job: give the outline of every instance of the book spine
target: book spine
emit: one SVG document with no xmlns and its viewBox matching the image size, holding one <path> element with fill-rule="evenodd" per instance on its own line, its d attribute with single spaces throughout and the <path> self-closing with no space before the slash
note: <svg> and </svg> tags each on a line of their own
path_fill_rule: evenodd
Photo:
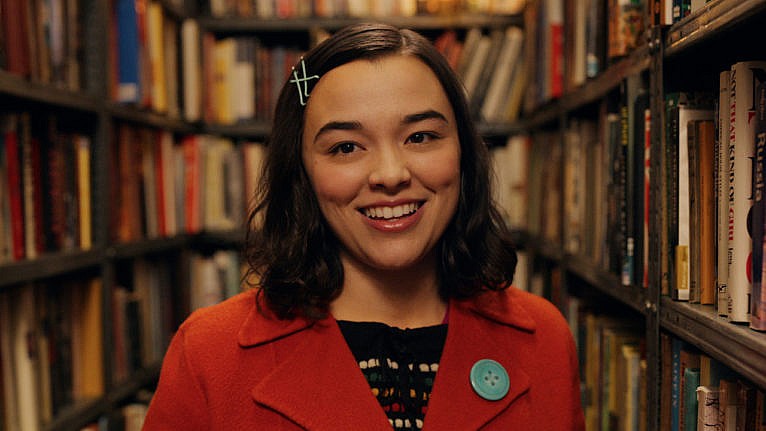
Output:
<svg viewBox="0 0 766 431">
<path fill-rule="evenodd" d="M 718 129 L 717 138 L 717 200 L 718 204 L 717 213 L 717 244 L 716 251 L 717 255 L 716 296 L 716 307 L 719 315 L 726 315 L 728 296 L 728 242 L 729 196 L 730 191 L 729 183 L 730 156 L 728 143 L 729 131 L 729 89 L 730 73 L 727 69 L 719 74 L 719 92 L 717 125 Z"/>
<path fill-rule="evenodd" d="M 756 111 L 754 129 L 756 151 L 753 193 L 754 201 L 753 232 L 753 278 L 752 291 L 750 299 L 750 328 L 760 331 L 766 331 L 766 297 L 763 282 L 764 254 L 764 232 L 766 228 L 766 201 L 763 197 L 766 185 L 764 174 L 766 170 L 766 72 L 757 69 L 756 74 L 755 105 Z"/>
<path fill-rule="evenodd" d="M 730 84 L 730 156 L 733 160 L 729 174 L 730 185 L 729 240 L 728 317 L 731 322 L 749 322 L 749 296 L 751 292 L 751 274 L 749 273 L 748 262 L 751 258 L 752 242 L 747 226 L 748 215 L 752 206 L 752 159 L 754 155 L 754 134 L 750 118 L 754 117 L 753 88 L 754 80 L 753 69 L 766 67 L 766 62 L 738 62 L 731 67 Z"/>
<path fill-rule="evenodd" d="M 81 135 L 76 135 L 74 139 L 77 169 L 77 190 L 79 209 L 79 240 L 80 248 L 87 250 L 92 247 L 92 224 L 91 201 L 91 180 L 90 153 L 91 149 L 90 140 L 87 136 Z"/>
<path fill-rule="evenodd" d="M 7 166 L 8 186 L 9 187 L 8 198 L 10 202 L 10 214 L 12 257 L 16 260 L 24 259 L 25 255 L 24 244 L 24 224 L 22 196 L 22 179 L 19 143 L 18 135 L 14 124 L 11 128 L 6 130 L 4 135 Z M 15 122 L 15 117 L 11 117 L 6 121 Z"/>
<path fill-rule="evenodd" d="M 715 388 L 705 386 L 701 386 L 696 389 L 697 402 L 698 406 L 696 431 L 715 431 L 723 429 L 723 424 L 720 419 L 719 412 L 719 391 Z"/>
<path fill-rule="evenodd" d="M 140 88 L 140 55 L 138 25 L 138 16 L 136 10 L 136 0 L 117 0 L 116 6 L 117 26 L 118 64 L 118 75 L 117 98 L 118 102 L 135 103 L 139 102 Z"/>
<path fill-rule="evenodd" d="M 688 189 L 687 218 L 688 224 L 687 228 L 689 256 L 688 265 L 685 269 L 688 275 L 688 286 L 687 298 L 690 303 L 700 303 L 699 278 L 699 258 L 700 250 L 699 237 L 700 231 L 695 229 L 700 227 L 700 179 L 699 140 L 697 134 L 697 126 L 695 121 L 689 121 L 686 126 L 687 132 L 687 140 L 679 144 L 686 146 L 688 157 L 688 166 L 687 185 Z"/>
<path fill-rule="evenodd" d="M 710 120 L 705 120 L 698 123 L 698 134 L 700 145 L 699 168 L 700 208 L 699 212 L 700 216 L 699 254 L 700 260 L 698 267 L 699 280 L 700 303 L 710 305 L 715 302 L 715 256 L 714 252 L 716 244 L 715 233 L 715 199 L 714 195 L 715 187 L 714 183 L 715 169 L 714 155 L 715 149 L 715 137 L 714 122 Z"/>
</svg>

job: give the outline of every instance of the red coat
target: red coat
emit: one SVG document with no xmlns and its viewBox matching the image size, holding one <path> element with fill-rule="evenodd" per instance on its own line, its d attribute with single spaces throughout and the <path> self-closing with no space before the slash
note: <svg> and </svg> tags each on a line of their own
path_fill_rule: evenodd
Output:
<svg viewBox="0 0 766 431">
<path fill-rule="evenodd" d="M 253 292 L 247 292 L 220 304 L 194 313 L 177 332 L 166 355 L 157 389 L 143 430 L 353 430 L 358 431 L 393 430 L 332 317 L 312 324 L 302 319 L 284 321 L 268 318 L 257 311 Z M 500 293 L 487 293 L 475 300 L 450 302 L 448 333 L 424 424 L 424 430 L 501 430 L 580 431 L 585 428 L 580 404 L 577 359 L 574 343 L 566 322 L 556 308 L 542 298 L 512 288 Z M 499 401 L 487 401 L 473 391 L 469 375 L 473 364 L 484 357 L 503 364 L 510 378 L 510 391 Z"/>
</svg>

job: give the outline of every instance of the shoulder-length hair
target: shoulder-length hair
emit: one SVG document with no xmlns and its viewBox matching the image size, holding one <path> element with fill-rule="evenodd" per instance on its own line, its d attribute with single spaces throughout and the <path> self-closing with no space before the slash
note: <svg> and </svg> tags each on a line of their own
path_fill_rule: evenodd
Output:
<svg viewBox="0 0 766 431">
<path fill-rule="evenodd" d="M 325 316 L 331 301 L 339 295 L 343 284 L 343 268 L 340 258 L 340 244 L 321 214 L 317 199 L 302 162 L 302 141 L 304 110 L 301 100 L 318 80 L 311 79 L 299 90 L 297 82 L 285 82 L 277 102 L 272 130 L 267 145 L 263 176 L 253 210 L 250 215 L 245 253 L 250 274 L 269 309 L 282 319 L 301 316 L 316 320 Z M 372 60 L 391 55 L 410 55 L 419 59 L 431 69 L 439 80 L 452 106 L 456 119 L 461 149 L 461 188 L 456 212 L 437 246 L 439 258 L 438 273 L 442 298 L 468 298 L 488 289 L 495 290 L 505 288 L 512 280 L 516 264 L 516 254 L 500 216 L 491 199 L 489 154 L 472 121 L 462 85 L 444 58 L 426 38 L 414 32 L 380 24 L 358 24 L 343 29 L 308 52 L 294 69 L 302 79 L 304 63 L 307 76 L 322 75 L 339 66 L 360 59 Z"/>
</svg>

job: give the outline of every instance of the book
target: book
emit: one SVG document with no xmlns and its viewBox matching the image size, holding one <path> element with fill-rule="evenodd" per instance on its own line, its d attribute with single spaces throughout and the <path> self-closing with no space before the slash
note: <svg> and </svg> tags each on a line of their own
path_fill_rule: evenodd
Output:
<svg viewBox="0 0 766 431">
<path fill-rule="evenodd" d="M 755 115 L 753 95 L 754 89 L 754 80 L 753 69 L 766 69 L 766 62 L 738 62 L 731 66 L 729 92 L 730 118 L 729 153 L 731 158 L 729 174 L 730 191 L 729 196 L 729 255 L 727 288 L 728 292 L 727 313 L 729 321 L 748 323 L 750 307 L 749 298 L 751 291 L 751 276 L 748 266 L 752 251 L 752 239 L 746 222 L 752 206 L 752 159 L 754 155 L 754 142 L 753 119 Z"/>
<path fill-rule="evenodd" d="M 11 254 L 14 260 L 20 260 L 25 257 L 24 238 L 24 219 L 23 215 L 24 211 L 22 185 L 22 179 L 21 152 L 18 132 L 17 127 L 18 121 L 18 117 L 14 115 L 10 115 L 3 118 L 2 130 L 5 155 L 5 165 L 7 178 L 8 196 L 10 211 L 9 223 L 11 236 L 10 235 Z"/>
<path fill-rule="evenodd" d="M 695 120 L 688 122 L 688 135 L 690 211 L 690 232 L 689 245 L 690 267 L 689 301 L 693 303 L 713 304 L 715 295 L 715 260 L 713 254 L 713 250 L 715 246 L 714 235 L 714 223 L 713 219 L 715 208 L 713 179 L 715 140 L 714 124 L 712 120 Z"/>
<path fill-rule="evenodd" d="M 717 388 L 702 385 L 698 387 L 696 391 L 698 409 L 697 414 L 697 418 L 696 431 L 716 431 L 724 429 L 719 413 L 720 406 L 719 401 L 719 392 Z"/>
<path fill-rule="evenodd" d="M 608 27 L 607 57 L 611 59 L 625 56 L 634 50 L 640 45 L 644 38 L 645 22 L 645 10 L 646 2 L 634 0 L 610 0 L 607 4 L 607 16 L 609 16 Z"/>
<path fill-rule="evenodd" d="M 16 398 L 19 429 L 33 431 L 41 429 L 38 417 L 39 397 L 38 365 L 40 358 L 36 349 L 37 329 L 36 320 L 36 290 L 33 286 L 27 285 L 19 289 L 14 296 L 12 307 L 12 339 L 14 374 L 16 383 L 14 393 Z"/>
<path fill-rule="evenodd" d="M 5 39 L 6 67 L 9 72 L 24 77 L 28 77 L 31 72 L 29 46 L 27 45 L 29 32 L 27 27 L 28 23 L 25 17 L 26 13 L 26 4 L 13 0 L 3 0 L 0 4 L 0 9 L 2 9 L 2 27 L 5 34 Z"/>
<path fill-rule="evenodd" d="M 138 103 L 140 99 L 141 85 L 141 71 L 139 33 L 139 17 L 137 13 L 136 0 L 115 0 L 118 59 L 117 101 L 127 103 Z"/>
<path fill-rule="evenodd" d="M 202 155 L 203 137 L 199 136 L 189 135 L 181 139 L 181 146 L 183 150 L 184 172 L 184 198 L 183 196 L 185 220 L 185 228 L 187 233 L 198 233 L 202 228 L 201 189 L 203 183 L 201 179 L 202 169 L 201 165 Z"/>
<path fill-rule="evenodd" d="M 738 412 L 742 407 L 739 398 L 739 390 L 736 380 L 722 379 L 719 382 L 719 419 L 722 424 L 722 431 L 737 431 L 737 420 Z"/>
<path fill-rule="evenodd" d="M 163 32 L 162 38 L 163 50 L 163 66 L 165 78 L 165 97 L 167 105 L 167 114 L 170 118 L 177 119 L 181 119 L 181 109 L 179 104 L 180 92 L 181 71 L 179 69 L 179 24 L 173 19 L 163 15 L 163 22 L 162 26 Z"/>
<path fill-rule="evenodd" d="M 235 121 L 247 121 L 252 119 L 255 115 L 256 86 L 255 77 L 255 49 L 257 44 L 255 39 L 251 37 L 237 37 L 235 40 L 235 57 L 232 66 L 231 77 L 234 94 L 232 96 L 232 104 L 233 114 Z"/>
<path fill-rule="evenodd" d="M 497 121 L 502 119 L 504 115 L 503 102 L 507 100 L 511 89 L 513 73 L 517 62 L 521 57 L 521 50 L 523 42 L 523 32 L 519 27 L 511 26 L 506 29 L 496 64 L 493 69 L 486 93 L 481 106 L 481 117 L 488 121 Z"/>
<path fill-rule="evenodd" d="M 181 28 L 181 61 L 183 94 L 183 104 L 184 120 L 191 122 L 196 122 L 201 118 L 202 98 L 202 80 L 201 73 L 202 69 L 200 47 L 201 43 L 199 26 L 196 20 L 188 18 L 183 21 Z"/>
<path fill-rule="evenodd" d="M 594 78 L 606 68 L 607 42 L 607 26 L 604 25 L 607 15 L 606 2 L 598 1 L 588 1 L 587 19 L 586 28 L 586 76 L 589 78 Z"/>
<path fill-rule="evenodd" d="M 586 177 L 584 173 L 586 169 L 585 159 L 586 155 L 586 142 L 581 133 L 581 127 L 579 121 L 573 119 L 569 127 L 564 133 L 564 175 L 563 196 L 564 200 L 563 207 L 564 211 L 563 232 L 564 237 L 563 246 L 568 253 L 577 254 L 583 252 L 586 232 L 585 225 L 585 211 Z"/>
<path fill-rule="evenodd" d="M 755 106 L 754 130 L 755 150 L 753 188 L 752 235 L 753 239 L 752 264 L 752 292 L 750 298 L 750 328 L 760 331 L 766 331 L 766 290 L 763 285 L 764 275 L 764 248 L 766 244 L 764 240 L 766 227 L 766 201 L 763 196 L 766 191 L 766 144 L 766 73 L 762 70 L 755 70 L 756 81 L 754 98 Z"/>
<path fill-rule="evenodd" d="M 93 245 L 92 232 L 92 214 L 91 207 L 92 203 L 91 180 L 91 146 L 90 137 L 83 135 L 74 135 L 73 142 L 75 155 L 77 176 L 76 176 L 78 212 L 78 216 L 79 247 L 84 250 L 90 249 Z"/>
<path fill-rule="evenodd" d="M 716 197 L 718 204 L 716 214 L 717 219 L 716 276 L 716 300 L 715 305 L 719 315 L 725 316 L 727 312 L 728 292 L 727 282 L 728 278 L 728 262 L 729 238 L 728 233 L 729 211 L 729 201 L 728 197 L 730 192 L 729 175 L 730 151 L 729 144 L 729 92 L 730 70 L 724 70 L 719 73 L 719 90 L 716 121 L 717 133 L 716 151 L 717 157 L 717 190 Z"/>
<path fill-rule="evenodd" d="M 681 393 L 679 399 L 679 430 L 684 431 L 696 431 L 698 408 L 696 394 L 696 389 L 699 385 L 699 355 L 682 349 L 681 356 L 681 380 L 680 385 Z"/>
<path fill-rule="evenodd" d="M 168 112 L 167 81 L 165 63 L 166 59 L 164 50 L 165 46 L 163 41 L 164 35 L 164 21 L 162 5 L 155 1 L 149 0 L 146 7 L 146 46 L 150 83 L 150 94 L 149 96 L 151 108 L 157 112 L 164 113 Z"/>
<path fill-rule="evenodd" d="M 667 171 L 669 187 L 667 194 L 670 204 L 667 208 L 669 244 L 673 266 L 671 270 L 671 288 L 669 292 L 674 300 L 688 301 L 691 280 L 689 267 L 690 223 L 688 123 L 695 120 L 712 119 L 715 112 L 707 107 L 711 105 L 705 94 L 674 93 L 666 96 L 666 136 L 668 159 Z"/>
<path fill-rule="evenodd" d="M 75 396 L 86 398 L 94 398 L 102 396 L 105 390 L 104 377 L 104 354 L 102 328 L 104 327 L 102 306 L 103 288 L 101 280 L 96 277 L 75 287 L 77 291 L 75 297 L 78 304 L 73 312 L 77 312 L 74 317 L 80 321 L 76 326 L 80 328 L 81 334 L 79 334 L 80 342 L 79 346 L 80 350 L 77 355 L 79 361 L 74 367 L 79 369 L 78 376 L 80 380 L 74 384 L 79 389 Z"/>
</svg>

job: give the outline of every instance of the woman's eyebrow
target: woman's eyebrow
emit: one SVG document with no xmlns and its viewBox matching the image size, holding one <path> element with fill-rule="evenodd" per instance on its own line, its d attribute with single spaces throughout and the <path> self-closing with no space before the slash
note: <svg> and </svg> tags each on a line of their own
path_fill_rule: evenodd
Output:
<svg viewBox="0 0 766 431">
<path fill-rule="evenodd" d="M 362 126 L 360 122 L 356 121 L 330 121 L 322 126 L 318 131 L 314 138 L 314 142 L 320 136 L 324 133 L 334 130 L 361 130 Z"/>
<path fill-rule="evenodd" d="M 442 121 L 448 123 L 447 117 L 437 111 L 433 110 L 427 110 L 420 112 L 416 113 L 407 115 L 403 118 L 402 123 L 405 124 L 410 124 L 415 123 L 429 119 L 437 119 Z"/>
</svg>

